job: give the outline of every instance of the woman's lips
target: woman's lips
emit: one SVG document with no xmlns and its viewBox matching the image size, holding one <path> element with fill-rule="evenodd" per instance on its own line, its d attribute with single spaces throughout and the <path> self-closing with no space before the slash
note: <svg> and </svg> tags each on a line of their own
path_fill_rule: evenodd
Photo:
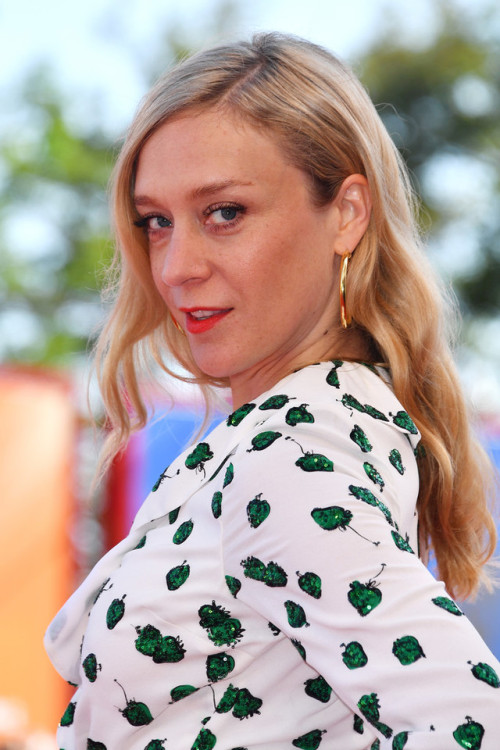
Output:
<svg viewBox="0 0 500 750">
<path fill-rule="evenodd" d="M 186 328 L 189 333 L 194 334 L 204 333 L 212 328 L 229 313 L 231 312 L 232 308 L 225 309 L 213 308 L 180 308 L 180 310 L 186 314 Z"/>
</svg>

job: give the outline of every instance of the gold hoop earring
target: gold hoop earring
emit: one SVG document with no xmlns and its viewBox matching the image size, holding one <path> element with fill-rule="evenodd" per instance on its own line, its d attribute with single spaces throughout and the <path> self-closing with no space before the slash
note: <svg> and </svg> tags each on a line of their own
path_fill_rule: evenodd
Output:
<svg viewBox="0 0 500 750">
<path fill-rule="evenodd" d="M 347 329 L 351 323 L 352 319 L 347 309 L 346 300 L 346 280 L 349 260 L 352 254 L 350 251 L 346 251 L 342 256 L 341 262 L 339 282 L 340 313 L 342 328 Z"/>
<path fill-rule="evenodd" d="M 176 329 L 184 336 L 186 336 L 186 334 L 185 332 L 176 319 L 172 314 L 172 313 L 169 312 L 170 317 Z"/>
</svg>

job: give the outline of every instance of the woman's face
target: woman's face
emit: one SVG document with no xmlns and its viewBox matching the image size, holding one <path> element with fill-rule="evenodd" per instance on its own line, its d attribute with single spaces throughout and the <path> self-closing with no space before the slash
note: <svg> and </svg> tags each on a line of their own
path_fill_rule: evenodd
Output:
<svg viewBox="0 0 500 750">
<path fill-rule="evenodd" d="M 319 209 L 312 204 L 308 182 L 303 172 L 291 165 L 273 139 L 260 130 L 214 110 L 199 114 L 180 117 L 161 126 L 144 145 L 139 157 L 134 197 L 140 222 L 148 236 L 151 269 L 155 285 L 171 313 L 186 332 L 193 357 L 200 369 L 209 376 L 229 378 L 236 406 L 266 390 L 296 366 L 326 358 L 325 332 L 338 325 L 337 272 L 334 268 L 335 254 L 341 252 L 338 240 L 341 214 L 335 202 Z"/>
</svg>

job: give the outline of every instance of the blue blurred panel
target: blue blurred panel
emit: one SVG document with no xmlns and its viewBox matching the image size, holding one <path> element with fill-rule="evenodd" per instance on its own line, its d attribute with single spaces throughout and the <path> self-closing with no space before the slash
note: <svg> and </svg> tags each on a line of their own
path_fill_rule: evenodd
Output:
<svg viewBox="0 0 500 750">
<path fill-rule="evenodd" d="M 143 430 L 133 438 L 133 449 L 136 466 L 134 471 L 135 477 L 133 497 L 129 499 L 130 506 L 128 510 L 128 517 L 133 518 L 154 484 L 159 477 L 176 457 L 185 450 L 193 440 L 201 422 L 202 415 L 189 408 L 175 408 L 169 411 L 157 410 L 153 421 Z M 205 433 L 212 429 L 222 418 L 222 415 L 213 419 Z"/>
<path fill-rule="evenodd" d="M 500 592 L 497 588 L 493 593 L 483 592 L 479 595 L 476 601 L 464 603 L 462 607 L 464 611 L 473 623 L 497 658 L 500 659 Z M 484 446 L 500 473 L 500 438 L 496 436 L 486 436 L 483 441 Z M 496 550 L 495 557 L 500 560 L 500 541 Z M 497 519 L 497 527 L 500 537 L 500 526 L 499 519 Z"/>
</svg>

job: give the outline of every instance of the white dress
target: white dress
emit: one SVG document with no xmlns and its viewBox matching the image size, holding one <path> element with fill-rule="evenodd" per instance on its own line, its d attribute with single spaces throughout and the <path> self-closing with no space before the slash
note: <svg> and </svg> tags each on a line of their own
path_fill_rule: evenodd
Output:
<svg viewBox="0 0 500 750">
<path fill-rule="evenodd" d="M 50 657 L 61 675 L 77 688 L 58 729 L 59 747 L 68 750 L 302 750 L 498 750 L 500 746 L 500 666 L 467 619 L 418 558 L 416 504 L 418 479 L 415 452 L 420 435 L 383 377 L 366 365 L 334 361 L 309 366 L 283 379 L 273 389 L 233 413 L 198 444 L 189 448 L 164 472 L 139 511 L 129 536 L 99 562 L 49 627 L 45 641 Z"/>
</svg>

